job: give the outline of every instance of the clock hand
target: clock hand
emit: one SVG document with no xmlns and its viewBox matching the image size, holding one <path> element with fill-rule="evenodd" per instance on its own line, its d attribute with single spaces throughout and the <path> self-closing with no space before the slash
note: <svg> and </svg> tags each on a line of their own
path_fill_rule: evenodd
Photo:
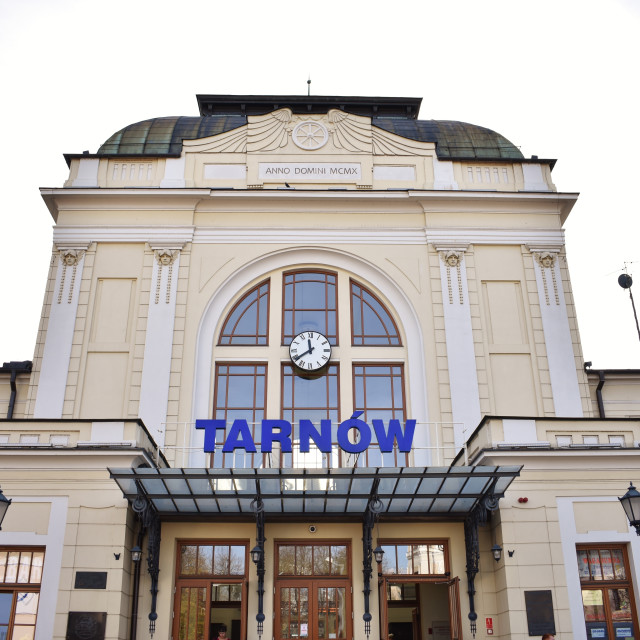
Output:
<svg viewBox="0 0 640 640">
<path fill-rule="evenodd" d="M 309 350 L 308 353 L 312 353 L 312 352 L 314 349 L 311 344 L 311 339 L 308 339 L 308 346 Z"/>
<path fill-rule="evenodd" d="M 302 357 L 310 353 L 311 353 L 312 350 L 309 350 L 309 351 L 293 356 L 293 360 L 296 361 Z"/>
</svg>

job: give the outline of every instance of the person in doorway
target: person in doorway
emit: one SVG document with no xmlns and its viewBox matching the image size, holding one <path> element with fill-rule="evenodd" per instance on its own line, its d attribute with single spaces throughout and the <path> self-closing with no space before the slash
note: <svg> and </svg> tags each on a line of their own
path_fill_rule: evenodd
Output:
<svg viewBox="0 0 640 640">
<path fill-rule="evenodd" d="M 218 635 L 216 640 L 230 640 L 227 635 L 227 631 L 226 626 L 225 627 L 224 625 L 219 628 Z"/>
</svg>

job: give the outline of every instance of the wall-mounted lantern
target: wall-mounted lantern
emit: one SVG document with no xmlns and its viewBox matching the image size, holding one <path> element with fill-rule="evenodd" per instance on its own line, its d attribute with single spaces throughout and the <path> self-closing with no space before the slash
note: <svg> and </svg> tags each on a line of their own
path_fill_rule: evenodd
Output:
<svg viewBox="0 0 640 640">
<path fill-rule="evenodd" d="M 630 481 L 630 486 L 625 494 L 622 498 L 618 498 L 623 507 L 630 524 L 635 528 L 637 535 L 640 535 L 640 494 Z"/>
</svg>

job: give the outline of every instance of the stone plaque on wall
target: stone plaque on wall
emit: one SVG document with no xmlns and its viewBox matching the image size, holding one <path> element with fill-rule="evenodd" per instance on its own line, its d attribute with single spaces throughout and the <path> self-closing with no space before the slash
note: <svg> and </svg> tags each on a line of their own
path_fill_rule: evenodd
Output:
<svg viewBox="0 0 640 640">
<path fill-rule="evenodd" d="M 106 589 L 107 581 L 107 572 L 76 571 L 74 588 L 78 589 Z"/>
<path fill-rule="evenodd" d="M 528 634 L 531 636 L 540 636 L 544 634 L 556 634 L 554 618 L 552 594 L 551 590 L 540 590 L 538 591 L 524 591 L 528 628 Z"/>
<path fill-rule="evenodd" d="M 66 640 L 104 640 L 106 628 L 106 612 L 69 612 L 67 629 Z"/>
</svg>

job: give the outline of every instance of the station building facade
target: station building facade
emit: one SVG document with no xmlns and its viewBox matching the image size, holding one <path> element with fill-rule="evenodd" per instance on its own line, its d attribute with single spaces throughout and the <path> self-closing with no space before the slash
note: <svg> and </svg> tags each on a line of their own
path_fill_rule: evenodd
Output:
<svg viewBox="0 0 640 640">
<path fill-rule="evenodd" d="M 4 363 L 0 376 L 0 486 L 11 502 L 0 532 L 0 637 L 210 640 L 225 626 L 228 639 L 438 640 L 487 637 L 522 639 L 548 632 L 563 640 L 636 638 L 640 547 L 617 499 L 638 476 L 638 371 L 595 370 L 584 365 L 564 248 L 563 224 L 579 196 L 557 190 L 551 179 L 554 160 L 526 157 L 502 135 L 473 124 L 418 119 L 421 99 L 303 96 L 199 96 L 200 116 L 156 118 L 128 126 L 111 136 L 96 153 L 65 155 L 71 172 L 63 187 L 40 190 L 54 221 L 53 249 L 33 361 Z"/>
</svg>

